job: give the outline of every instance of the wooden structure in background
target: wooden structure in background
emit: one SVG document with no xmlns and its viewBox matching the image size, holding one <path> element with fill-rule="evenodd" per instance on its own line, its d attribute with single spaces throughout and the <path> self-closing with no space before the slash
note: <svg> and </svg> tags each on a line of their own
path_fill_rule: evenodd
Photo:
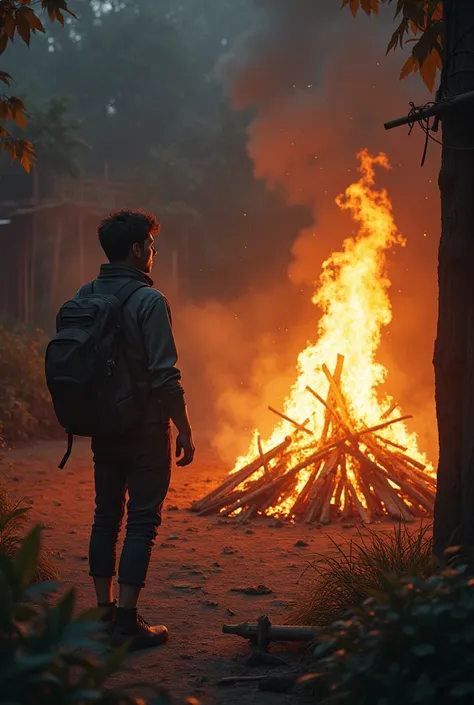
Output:
<svg viewBox="0 0 474 705">
<path fill-rule="evenodd" d="M 42 189 L 41 171 L 34 170 L 29 189 L 19 198 L 11 198 L 15 189 L 0 189 L 0 246 L 2 254 L 0 261 L 0 323 L 17 322 L 49 328 L 60 304 L 71 295 L 86 281 L 94 277 L 103 258 L 96 234 L 98 221 L 112 210 L 125 207 L 140 208 L 140 194 L 128 184 L 111 182 L 105 169 L 103 177 L 74 180 L 67 178 L 55 181 L 53 189 Z M 6 174 L 2 179 L 8 184 L 10 176 Z"/>
</svg>

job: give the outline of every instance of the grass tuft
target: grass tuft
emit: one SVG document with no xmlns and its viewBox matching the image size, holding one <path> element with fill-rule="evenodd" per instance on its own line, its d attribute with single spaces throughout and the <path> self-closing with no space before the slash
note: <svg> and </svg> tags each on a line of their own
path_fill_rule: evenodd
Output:
<svg viewBox="0 0 474 705">
<path fill-rule="evenodd" d="M 9 497 L 5 487 L 0 484 L 0 553 L 12 558 L 20 547 L 25 535 L 28 530 L 28 516 L 30 508 L 24 505 L 22 501 L 14 503 Z M 47 551 L 42 549 L 35 574 L 32 583 L 39 583 L 58 579 L 58 572 Z"/>
<path fill-rule="evenodd" d="M 389 575 L 410 576 L 424 579 L 436 572 L 432 554 L 432 524 L 421 525 L 415 529 L 410 529 L 405 525 L 399 524 L 391 531 L 377 531 L 367 528 L 362 533 L 359 529 L 357 538 L 339 544 L 331 538 L 334 550 L 330 555 L 318 554 L 308 567 L 305 572 L 311 571 L 313 576 L 306 594 L 293 613 L 291 619 L 291 623 L 321 626 L 327 625 L 344 617 L 349 610 L 359 606 L 369 597 L 384 590 Z"/>
</svg>

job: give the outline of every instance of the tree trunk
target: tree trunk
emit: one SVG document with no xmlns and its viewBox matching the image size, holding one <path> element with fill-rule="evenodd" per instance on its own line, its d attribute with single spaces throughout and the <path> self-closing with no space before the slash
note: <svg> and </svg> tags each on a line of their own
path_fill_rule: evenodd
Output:
<svg viewBox="0 0 474 705">
<path fill-rule="evenodd" d="M 434 542 L 435 554 L 440 558 L 449 545 L 474 545 L 474 106 L 467 104 L 458 109 L 447 111 L 443 118 L 443 150 L 439 184 L 441 195 L 442 229 L 439 251 L 438 275 L 439 281 L 439 314 L 434 359 L 439 447 L 438 483 L 435 509 Z M 455 95 L 474 90 L 474 0 L 458 0 L 454 7 L 452 0 L 444 0 L 444 94 Z"/>
</svg>

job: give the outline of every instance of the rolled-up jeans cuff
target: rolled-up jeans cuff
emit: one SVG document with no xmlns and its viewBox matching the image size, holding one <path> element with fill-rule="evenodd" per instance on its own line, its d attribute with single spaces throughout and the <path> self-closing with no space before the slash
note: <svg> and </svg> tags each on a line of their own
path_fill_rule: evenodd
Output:
<svg viewBox="0 0 474 705">
<path fill-rule="evenodd" d="M 136 581 L 138 580 L 133 581 L 128 579 L 121 579 L 120 576 L 117 582 L 121 585 L 129 585 L 135 587 L 144 588 L 145 586 L 145 582 L 143 581 Z"/>
</svg>

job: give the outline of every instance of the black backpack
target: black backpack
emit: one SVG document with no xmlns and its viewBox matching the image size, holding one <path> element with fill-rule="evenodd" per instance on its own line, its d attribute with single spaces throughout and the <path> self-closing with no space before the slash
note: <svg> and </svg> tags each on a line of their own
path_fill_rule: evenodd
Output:
<svg viewBox="0 0 474 705">
<path fill-rule="evenodd" d="M 133 378 L 127 362 L 125 347 L 122 343 L 121 323 L 123 306 L 137 290 L 147 285 L 134 279 L 124 284 L 113 294 L 94 293 L 94 282 L 83 287 L 77 296 L 63 304 L 56 317 L 56 336 L 49 342 L 45 356 L 45 369 L 47 385 L 51 396 L 58 421 L 68 434 L 68 447 L 59 467 L 64 467 L 71 453 L 74 435 L 89 437 L 118 435 L 138 425 L 142 417 L 144 405 L 143 393 L 134 388 Z"/>
</svg>

